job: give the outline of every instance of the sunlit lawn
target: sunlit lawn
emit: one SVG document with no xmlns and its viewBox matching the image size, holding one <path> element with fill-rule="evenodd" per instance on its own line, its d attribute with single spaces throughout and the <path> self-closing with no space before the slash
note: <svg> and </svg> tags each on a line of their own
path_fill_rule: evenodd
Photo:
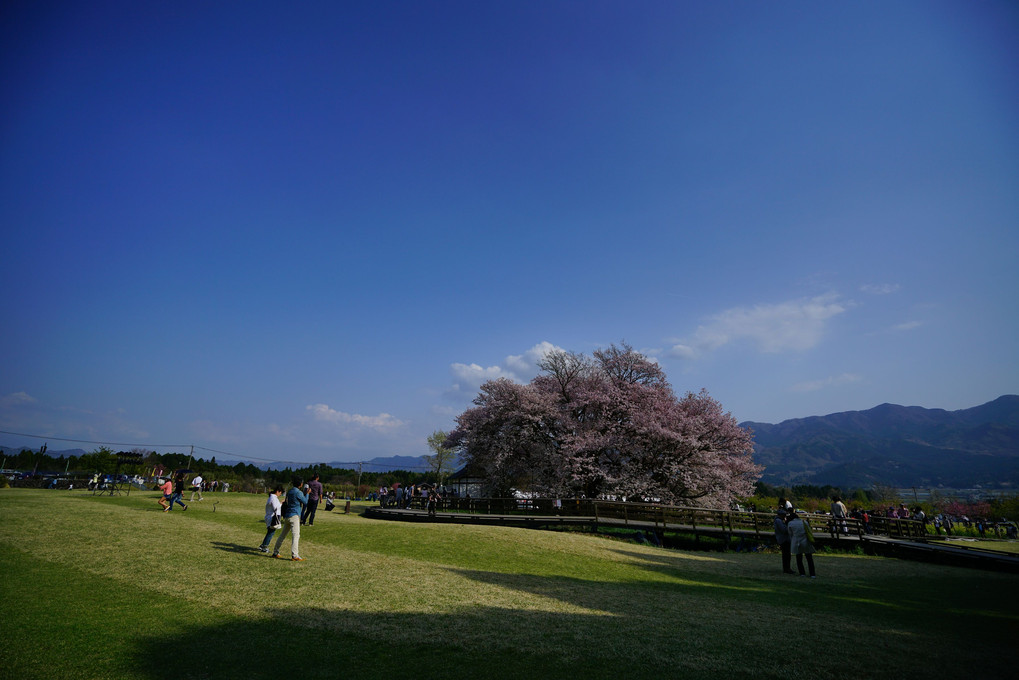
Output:
<svg viewBox="0 0 1019 680">
<path fill-rule="evenodd" d="M 777 554 L 713 554 L 671 551 L 585 535 L 506 528 L 374 521 L 356 515 L 321 512 L 315 526 L 303 528 L 301 563 L 272 559 L 254 550 L 263 534 L 263 496 L 211 494 L 185 512 L 161 513 L 154 492 L 132 492 L 129 497 L 94 497 L 83 491 L 0 490 L 0 606 L 0 678 L 255 678 L 278 674 L 315 678 L 497 678 L 591 677 L 596 678 L 844 678 L 1011 677 L 1015 668 L 1019 612 L 1016 576 L 878 558 L 818 555 L 818 580 L 782 575 Z"/>
<path fill-rule="evenodd" d="M 948 540 L 943 542 L 947 545 L 966 548 L 977 548 L 983 550 L 991 550 L 1000 552 L 1019 553 L 1019 541 L 1011 540 L 990 540 L 968 539 L 961 539 L 957 540 Z"/>
</svg>

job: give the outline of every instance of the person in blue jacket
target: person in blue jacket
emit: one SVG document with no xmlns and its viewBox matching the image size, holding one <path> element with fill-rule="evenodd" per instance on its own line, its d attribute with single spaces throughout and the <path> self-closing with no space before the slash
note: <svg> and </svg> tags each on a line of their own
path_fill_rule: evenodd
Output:
<svg viewBox="0 0 1019 680">
<path fill-rule="evenodd" d="M 283 541 L 288 534 L 292 535 L 291 557 L 292 561 L 303 561 L 299 554 L 300 524 L 301 514 L 308 501 L 307 495 L 300 490 L 304 479 L 295 476 L 292 480 L 292 487 L 288 490 L 281 515 L 283 528 L 275 543 L 273 557 L 280 558 L 280 549 Z"/>
</svg>

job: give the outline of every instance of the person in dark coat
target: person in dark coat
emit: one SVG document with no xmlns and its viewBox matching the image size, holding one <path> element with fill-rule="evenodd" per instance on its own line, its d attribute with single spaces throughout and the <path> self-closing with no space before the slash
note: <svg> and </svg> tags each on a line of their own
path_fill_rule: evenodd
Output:
<svg viewBox="0 0 1019 680">
<path fill-rule="evenodd" d="M 183 510 L 186 511 L 188 506 L 184 503 L 182 499 L 186 484 L 185 480 L 185 476 L 183 472 L 177 472 L 173 481 L 173 492 L 170 499 L 168 511 L 172 510 L 175 503 L 183 507 Z"/>
<path fill-rule="evenodd" d="M 313 525 L 318 505 L 323 495 L 323 487 L 319 480 L 320 478 L 319 474 L 314 474 L 311 480 L 307 485 L 308 489 L 307 494 L 308 501 L 301 515 L 300 524 Z"/>
<path fill-rule="evenodd" d="M 441 499 L 440 495 L 437 488 L 433 487 L 427 491 L 427 514 L 430 516 L 436 516 L 436 507 L 437 501 Z"/>
<path fill-rule="evenodd" d="M 775 538 L 781 550 L 782 558 L 783 573 L 788 574 L 796 574 L 791 568 L 791 559 L 790 538 L 788 528 L 786 524 L 786 510 L 780 506 L 777 512 L 774 523 Z"/>
</svg>

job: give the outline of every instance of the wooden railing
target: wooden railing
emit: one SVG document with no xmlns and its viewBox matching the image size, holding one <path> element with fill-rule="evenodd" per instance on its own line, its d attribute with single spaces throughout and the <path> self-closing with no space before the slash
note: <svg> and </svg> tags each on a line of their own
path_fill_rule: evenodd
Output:
<svg viewBox="0 0 1019 680">
<path fill-rule="evenodd" d="M 762 537 L 774 535 L 774 512 L 729 511 L 712 509 L 590 499 L 512 498 L 445 498 L 437 501 L 437 511 L 447 513 L 462 513 L 475 515 L 589 517 L 597 520 L 613 520 L 613 522 L 648 524 L 663 528 L 688 527 L 719 528 L 730 533 L 752 533 Z M 916 520 L 879 517 L 871 517 L 868 524 L 853 518 L 836 519 L 829 515 L 812 513 L 799 513 L 809 524 L 815 534 L 824 534 L 834 539 L 841 537 L 875 535 L 895 538 L 920 539 L 928 536 L 924 524 Z M 426 509 L 425 498 L 414 497 L 409 506 L 414 509 Z"/>
</svg>

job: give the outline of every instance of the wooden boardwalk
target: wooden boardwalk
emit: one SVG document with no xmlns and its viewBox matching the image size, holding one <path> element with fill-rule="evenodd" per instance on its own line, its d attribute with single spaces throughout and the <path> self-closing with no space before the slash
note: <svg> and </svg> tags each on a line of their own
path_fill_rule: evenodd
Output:
<svg viewBox="0 0 1019 680">
<path fill-rule="evenodd" d="M 364 512 L 365 517 L 396 521 L 490 525 L 543 529 L 572 526 L 596 530 L 601 527 L 627 528 L 659 535 L 664 532 L 689 534 L 721 539 L 727 542 L 754 541 L 767 545 L 774 545 L 774 514 L 743 511 L 723 511 L 697 508 L 575 499 L 557 502 L 550 499 L 482 499 L 445 501 L 431 517 L 416 500 L 409 509 L 371 507 Z M 861 546 L 867 554 L 880 555 L 1019 573 L 1019 555 L 947 544 L 928 536 L 921 522 L 874 517 L 869 528 L 853 518 L 835 524 L 828 515 L 804 514 L 812 528 L 817 545 L 848 549 Z"/>
</svg>

